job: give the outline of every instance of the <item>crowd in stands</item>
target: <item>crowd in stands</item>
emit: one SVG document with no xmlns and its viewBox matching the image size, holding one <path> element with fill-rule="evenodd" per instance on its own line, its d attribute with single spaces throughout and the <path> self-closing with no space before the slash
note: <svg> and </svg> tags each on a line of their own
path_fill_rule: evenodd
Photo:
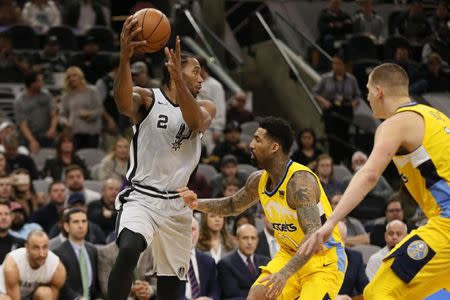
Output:
<svg viewBox="0 0 450 300">
<path fill-rule="evenodd" d="M 130 120 L 119 114 L 112 95 L 113 85 L 118 66 L 118 58 L 113 54 L 101 51 L 99 38 L 88 33 L 91 28 L 109 24 L 108 7 L 105 3 L 87 0 L 70 2 L 34 0 L 19 4 L 14 1 L 2 0 L 0 4 L 0 27 L 26 22 L 43 38 L 42 48 L 27 53 L 14 49 L 13 38 L 7 30 L 0 34 L 0 93 L 12 91 L 6 83 L 21 84 L 20 92 L 14 95 L 12 115 L 2 111 L 0 126 L 0 263 L 5 277 L 31 267 L 18 262 L 25 254 L 34 258 L 29 262 L 47 266 L 53 271 L 47 274 L 49 287 L 59 290 L 60 299 L 90 299 L 105 298 L 109 273 L 118 251 L 115 241 L 115 221 L 118 215 L 113 202 L 125 185 L 131 133 Z M 260 274 L 259 266 L 265 265 L 279 248 L 273 236 L 273 229 L 264 216 L 261 207 L 254 207 L 239 216 L 226 218 L 205 214 L 195 214 L 192 224 L 193 247 L 187 283 L 183 287 L 180 299 L 244 299 L 254 281 Z M 203 197 L 230 196 L 243 186 L 249 174 L 256 169 L 252 164 L 248 145 L 257 126 L 257 118 L 248 106 L 248 94 L 240 91 L 227 100 L 224 87 L 211 73 L 205 60 L 200 59 L 204 81 L 200 96 L 216 102 L 217 116 L 203 138 L 204 149 L 200 164 L 190 178 L 189 187 Z M 383 177 L 364 200 L 339 227 L 345 241 L 349 264 L 341 293 L 343 298 L 360 294 L 379 266 L 382 258 L 408 231 L 426 222 L 422 212 L 413 205 L 403 189 L 395 192 Z M 371 0 L 358 1 L 362 8 L 352 17 L 341 9 L 339 0 L 328 0 L 328 6 L 319 15 L 320 44 L 333 55 L 331 72 L 324 74 L 312 93 L 324 110 L 324 120 L 328 135 L 333 135 L 342 140 L 350 139 L 347 119 L 352 119 L 354 109 L 364 98 L 363 89 L 350 67 L 347 44 L 349 35 L 359 33 L 367 34 L 379 45 L 390 40 L 384 34 L 387 21 L 379 16 Z M 440 0 L 431 16 L 425 15 L 421 1 L 415 0 L 409 9 L 395 17 L 395 31 L 404 37 L 404 42 L 394 47 L 392 57 L 372 57 L 379 60 L 393 61 L 403 66 L 410 76 L 412 93 L 448 91 L 450 79 L 448 71 L 450 44 L 448 6 Z M 367 155 L 358 151 L 350 156 L 330 139 L 328 151 L 316 138 L 315 130 L 308 128 L 299 128 L 291 159 L 308 166 L 316 172 L 333 207 L 338 203 L 351 178 L 367 160 Z M 141 254 L 135 274 L 131 296 L 139 300 L 155 298 L 156 284 L 152 272 L 152 255 L 150 248 Z M 131 66 L 132 80 L 137 87 L 154 88 L 160 85 L 158 78 L 152 77 L 153 66 L 140 57 L 135 57 Z M 63 51 L 61 36 L 47 33 L 60 24 L 69 25 L 82 39 L 82 48 L 77 52 Z M 4 278 L 0 285 L 0 294 L 19 286 L 20 282 Z M 45 259 L 34 256 L 33 249 L 47 245 L 49 249 Z M 336 164 L 350 161 L 346 176 L 337 175 Z M 45 298 L 52 293 L 51 289 L 42 288 L 34 291 Z M 101 148 L 94 157 L 84 154 L 93 148 Z"/>
</svg>

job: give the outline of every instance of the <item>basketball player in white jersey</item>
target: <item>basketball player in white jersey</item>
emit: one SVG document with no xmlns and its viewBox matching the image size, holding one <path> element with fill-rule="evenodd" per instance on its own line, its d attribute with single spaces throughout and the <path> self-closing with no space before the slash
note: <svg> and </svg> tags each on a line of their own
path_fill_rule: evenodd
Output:
<svg viewBox="0 0 450 300">
<path fill-rule="evenodd" d="M 3 267 L 4 277 L 7 299 L 18 300 L 37 300 L 58 299 L 59 292 L 66 280 L 66 271 L 59 259 L 54 253 L 48 250 L 48 238 L 45 232 L 39 230 L 31 232 L 28 236 L 25 247 L 14 250 L 9 253 L 5 259 Z"/>
<path fill-rule="evenodd" d="M 215 105 L 210 101 L 194 99 L 201 88 L 202 80 L 199 63 L 195 58 L 180 54 L 180 40 L 177 36 L 175 50 L 165 49 L 167 61 L 163 67 L 162 85 L 160 89 L 133 88 L 129 61 L 136 46 L 145 45 L 145 41 L 133 41 L 141 29 L 136 27 L 136 20 L 129 17 L 124 24 L 121 37 L 120 64 L 114 88 L 114 95 L 119 111 L 133 121 L 134 136 L 130 148 L 130 157 L 127 178 L 131 183 L 131 187 L 121 192 L 116 199 L 116 207 L 119 211 L 116 227 L 119 253 L 110 275 L 108 285 L 108 300 L 122 300 L 127 299 L 133 278 L 133 271 L 136 266 L 140 253 L 151 243 L 153 252 L 157 277 L 157 289 L 158 299 L 171 300 L 178 298 L 180 280 L 185 280 L 189 264 L 191 245 L 191 229 L 192 213 L 175 190 L 186 185 L 191 174 L 199 161 L 201 150 L 201 135 L 210 125 L 215 113 Z"/>
</svg>

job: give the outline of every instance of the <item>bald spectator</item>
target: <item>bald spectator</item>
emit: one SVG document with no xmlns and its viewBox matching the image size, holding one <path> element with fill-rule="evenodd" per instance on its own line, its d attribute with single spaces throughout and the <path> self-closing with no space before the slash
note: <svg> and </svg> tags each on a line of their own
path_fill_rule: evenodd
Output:
<svg viewBox="0 0 450 300">
<path fill-rule="evenodd" d="M 406 224 L 399 220 L 394 220 L 389 222 L 386 226 L 386 232 L 384 236 L 385 240 L 386 246 L 381 249 L 370 257 L 366 269 L 366 274 L 370 282 L 375 275 L 377 271 L 381 265 L 382 261 L 391 250 L 407 235 L 407 228 Z"/>
<path fill-rule="evenodd" d="M 105 180 L 102 189 L 101 198 L 92 202 L 88 205 L 88 219 L 93 222 L 100 226 L 106 236 L 108 236 L 115 228 L 117 213 L 114 204 L 116 197 L 120 191 L 121 183 L 118 179 L 110 178 Z"/>
<path fill-rule="evenodd" d="M 58 299 L 60 291 L 66 280 L 66 271 L 63 265 L 55 254 L 47 249 L 49 241 L 47 235 L 42 231 L 33 231 L 28 237 L 25 248 L 20 248 L 9 253 L 5 260 L 3 267 L 5 282 L 6 294 L 14 300 L 21 299 L 46 300 L 49 299 Z"/>
</svg>

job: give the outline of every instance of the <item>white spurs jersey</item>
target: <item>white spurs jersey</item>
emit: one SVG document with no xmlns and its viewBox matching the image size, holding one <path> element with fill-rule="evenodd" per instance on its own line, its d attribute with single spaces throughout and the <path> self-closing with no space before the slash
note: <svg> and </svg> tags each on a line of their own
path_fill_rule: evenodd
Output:
<svg viewBox="0 0 450 300">
<path fill-rule="evenodd" d="M 201 133 L 190 130 L 185 123 L 180 107 L 169 100 L 160 89 L 153 89 L 154 99 L 148 113 L 140 123 L 133 126 L 134 135 L 130 148 L 130 154 L 129 165 L 127 173 L 127 179 L 131 182 L 136 190 L 147 187 L 151 187 L 163 192 L 170 191 L 174 191 L 179 188 L 187 185 L 189 178 L 199 161 L 201 153 Z"/>
</svg>

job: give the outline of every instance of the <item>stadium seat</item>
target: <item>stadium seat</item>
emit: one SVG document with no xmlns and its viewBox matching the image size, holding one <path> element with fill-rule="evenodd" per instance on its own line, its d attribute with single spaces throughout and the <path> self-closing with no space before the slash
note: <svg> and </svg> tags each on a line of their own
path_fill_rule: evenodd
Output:
<svg viewBox="0 0 450 300">
<path fill-rule="evenodd" d="M 74 51 L 79 50 L 77 39 L 72 29 L 68 26 L 67 26 L 61 25 L 63 26 L 55 26 L 50 28 L 47 34 L 48 36 L 55 35 L 58 39 L 59 44 L 61 50 L 70 51 Z"/>
<path fill-rule="evenodd" d="M 104 183 L 102 182 L 104 181 L 94 180 L 85 180 L 84 183 L 84 187 L 97 192 L 101 193 L 102 188 Z"/>
<path fill-rule="evenodd" d="M 30 155 L 31 157 L 34 161 L 39 171 L 41 171 L 44 167 L 46 159 L 53 158 L 56 156 L 56 149 L 54 148 L 41 148 L 39 152 L 35 154 L 32 154 Z"/>
<path fill-rule="evenodd" d="M 90 168 L 90 174 L 92 179 L 94 180 L 98 180 L 99 178 L 99 173 L 101 165 L 101 163 L 97 163 L 99 164 L 96 164 Z"/>
<path fill-rule="evenodd" d="M 84 148 L 86 149 L 81 149 L 77 151 L 77 155 L 79 155 L 85 162 L 88 167 L 91 167 L 101 162 L 101 161 L 105 155 L 105 153 L 102 149 L 92 148 Z"/>
<path fill-rule="evenodd" d="M 259 123 L 256 121 L 248 121 L 250 122 L 245 122 L 240 125 L 240 126 L 242 130 L 242 134 L 244 134 L 248 135 L 253 136 L 255 132 L 258 128 L 259 127 Z"/>
</svg>

